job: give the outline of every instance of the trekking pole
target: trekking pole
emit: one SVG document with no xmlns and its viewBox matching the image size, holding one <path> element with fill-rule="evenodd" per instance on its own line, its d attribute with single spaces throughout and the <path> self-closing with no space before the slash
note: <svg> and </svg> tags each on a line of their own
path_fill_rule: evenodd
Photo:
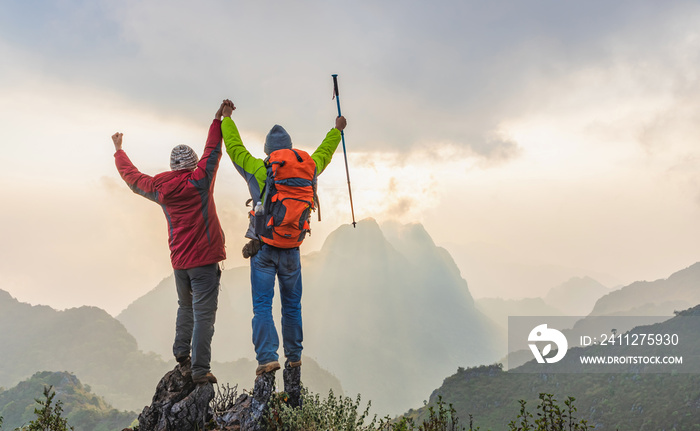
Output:
<svg viewBox="0 0 700 431">
<path fill-rule="evenodd" d="M 343 148 L 344 157 L 348 187 L 350 203 L 351 207 L 352 219 L 353 228 L 357 227 L 356 226 L 352 196 L 351 186 L 349 174 L 347 156 L 343 130 L 341 130 L 341 137 Z M 338 74 L 333 74 L 334 90 L 334 95 L 336 99 L 338 112 L 338 117 L 342 116 L 341 111 L 339 97 L 337 78 Z"/>
</svg>

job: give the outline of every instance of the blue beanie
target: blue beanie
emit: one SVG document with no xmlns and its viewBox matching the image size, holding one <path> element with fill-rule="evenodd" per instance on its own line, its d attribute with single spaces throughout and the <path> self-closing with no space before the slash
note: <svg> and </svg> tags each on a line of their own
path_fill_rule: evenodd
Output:
<svg viewBox="0 0 700 431">
<path fill-rule="evenodd" d="M 267 135 L 264 146 L 264 150 L 267 155 L 269 155 L 273 152 L 280 149 L 292 149 L 292 143 L 291 138 L 284 128 L 279 125 L 275 125 L 270 131 Z"/>
</svg>

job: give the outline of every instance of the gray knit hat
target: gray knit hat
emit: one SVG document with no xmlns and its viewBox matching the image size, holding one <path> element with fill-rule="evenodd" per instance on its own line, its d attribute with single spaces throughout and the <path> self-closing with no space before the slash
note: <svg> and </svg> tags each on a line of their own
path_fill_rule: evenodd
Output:
<svg viewBox="0 0 700 431">
<path fill-rule="evenodd" d="M 275 125 L 270 131 L 267 135 L 264 146 L 264 150 L 267 155 L 269 155 L 274 151 L 281 149 L 292 149 L 292 143 L 291 138 L 283 127 L 279 125 Z"/>
<path fill-rule="evenodd" d="M 173 148 L 170 159 L 170 166 L 173 171 L 185 169 L 189 170 L 193 170 L 196 168 L 198 161 L 198 156 L 191 147 L 181 144 Z"/>
</svg>

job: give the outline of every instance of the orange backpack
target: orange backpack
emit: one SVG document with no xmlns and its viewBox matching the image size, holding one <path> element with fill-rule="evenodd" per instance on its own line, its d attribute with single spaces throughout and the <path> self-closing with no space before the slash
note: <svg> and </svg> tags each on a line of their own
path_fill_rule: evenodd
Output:
<svg viewBox="0 0 700 431">
<path fill-rule="evenodd" d="M 255 232 L 264 243 L 281 248 L 291 248 L 298 247 L 303 241 L 307 232 L 310 232 L 310 213 L 317 207 L 316 185 L 317 179 L 315 163 L 306 151 L 291 149 L 280 149 L 271 153 L 265 162 L 267 169 L 267 178 L 262 194 L 263 198 L 262 207 L 254 209 L 255 221 Z"/>
</svg>

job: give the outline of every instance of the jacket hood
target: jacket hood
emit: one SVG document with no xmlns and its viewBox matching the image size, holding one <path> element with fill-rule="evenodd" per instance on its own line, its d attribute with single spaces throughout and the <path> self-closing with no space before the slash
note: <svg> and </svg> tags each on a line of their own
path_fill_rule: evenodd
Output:
<svg viewBox="0 0 700 431">
<path fill-rule="evenodd" d="M 183 192 L 191 176 L 193 171 L 185 170 L 164 172 L 155 176 L 154 181 L 156 187 L 160 192 L 165 200 L 178 194 Z"/>
</svg>

